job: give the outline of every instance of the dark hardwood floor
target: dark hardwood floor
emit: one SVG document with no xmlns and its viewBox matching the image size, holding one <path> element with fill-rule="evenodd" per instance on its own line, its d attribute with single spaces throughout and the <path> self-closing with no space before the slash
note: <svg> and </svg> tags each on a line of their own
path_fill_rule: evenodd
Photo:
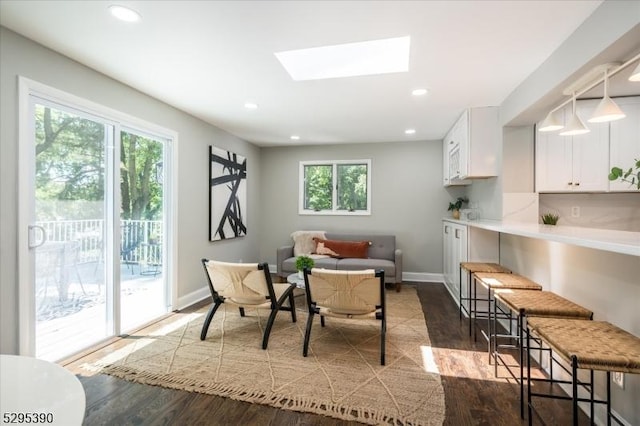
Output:
<svg viewBox="0 0 640 426">
<path fill-rule="evenodd" d="M 89 376 L 78 366 L 119 347 L 116 342 L 108 347 L 74 361 L 66 366 L 78 375 L 86 391 L 86 408 L 85 425 L 339 425 L 358 424 L 317 415 L 300 413 L 237 401 L 231 399 L 137 384 L 101 374 Z M 431 341 L 434 357 L 442 378 L 446 403 L 446 425 L 514 425 L 527 424 L 519 416 L 519 388 L 513 379 L 508 379 L 504 368 L 499 371 L 500 378 L 494 378 L 494 367 L 488 364 L 486 343 L 479 337 L 476 343 L 468 335 L 468 324 L 465 319 L 460 323 L 457 308 L 442 284 L 416 284 L 422 305 Z M 570 406 L 566 401 L 544 400 L 539 405 L 541 414 L 548 425 L 561 425 L 570 424 Z M 584 416 L 579 423 L 589 423 Z M 413 284 L 404 282 L 404 287 Z"/>
</svg>

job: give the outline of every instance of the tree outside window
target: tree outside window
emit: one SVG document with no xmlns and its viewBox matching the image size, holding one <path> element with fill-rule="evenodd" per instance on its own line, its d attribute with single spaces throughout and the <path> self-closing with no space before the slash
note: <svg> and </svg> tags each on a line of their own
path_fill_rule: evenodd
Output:
<svg viewBox="0 0 640 426">
<path fill-rule="evenodd" d="M 334 161 L 309 161 L 300 163 L 300 174 L 302 178 L 300 182 L 300 201 L 299 214 L 332 214 L 347 215 L 351 214 L 362 215 L 370 215 L 370 176 L 371 164 L 370 160 L 336 160 Z"/>
</svg>

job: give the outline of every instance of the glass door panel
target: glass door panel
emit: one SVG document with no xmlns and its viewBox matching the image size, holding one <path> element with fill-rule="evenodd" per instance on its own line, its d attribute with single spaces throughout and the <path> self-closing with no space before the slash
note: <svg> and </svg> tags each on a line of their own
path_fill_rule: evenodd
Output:
<svg viewBox="0 0 640 426">
<path fill-rule="evenodd" d="M 108 309 L 105 284 L 106 270 L 104 235 L 104 224 L 107 218 L 105 205 L 107 160 L 106 155 L 109 138 L 113 138 L 113 127 L 51 106 L 34 103 L 35 141 L 35 222 L 44 232 L 44 242 L 35 249 L 34 287 L 36 320 L 35 329 L 36 354 L 38 358 L 54 361 L 62 359 L 107 337 L 111 333 L 107 318 Z"/>
<path fill-rule="evenodd" d="M 167 295 L 165 282 L 164 241 L 164 217 L 163 213 L 165 204 L 163 170 L 164 142 L 151 137 L 130 131 L 123 131 L 120 135 L 120 186 L 121 200 L 120 285 L 121 315 L 120 320 L 121 330 L 125 332 L 140 326 L 167 312 Z"/>
</svg>

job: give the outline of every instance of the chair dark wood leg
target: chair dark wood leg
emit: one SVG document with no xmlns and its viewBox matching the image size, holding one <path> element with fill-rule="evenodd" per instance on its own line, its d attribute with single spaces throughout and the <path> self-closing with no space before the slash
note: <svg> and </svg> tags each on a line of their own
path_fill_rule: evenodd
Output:
<svg viewBox="0 0 640 426">
<path fill-rule="evenodd" d="M 303 347 L 303 356 L 306 357 L 308 353 L 308 349 L 310 337 L 311 329 L 313 321 L 314 313 L 310 312 L 308 317 L 306 326 L 304 342 Z"/>
<path fill-rule="evenodd" d="M 325 327 L 325 317 L 321 315 L 320 317 L 321 319 L 321 326 L 324 327 Z"/>
<path fill-rule="evenodd" d="M 209 310 L 205 319 L 201 333 L 200 339 L 205 340 L 208 330 L 210 324 L 214 315 L 221 303 L 219 302 L 214 302 L 216 303 L 212 304 Z"/>
<path fill-rule="evenodd" d="M 385 351 L 386 347 L 385 343 L 386 337 L 386 321 L 383 317 L 381 329 L 381 365 L 385 365 Z"/>
<path fill-rule="evenodd" d="M 293 292 L 292 290 L 289 294 L 289 303 L 291 311 L 292 321 L 293 322 L 295 323 L 297 321 L 296 314 L 295 304 Z"/>
<path fill-rule="evenodd" d="M 396 292 L 400 292 L 401 290 L 402 283 L 400 282 L 396 282 L 395 284 L 395 288 Z"/>
<path fill-rule="evenodd" d="M 263 337 L 262 349 L 267 349 L 268 343 L 269 338 L 271 330 L 277 314 L 278 313 L 278 309 L 277 307 L 274 309 L 272 309 L 266 326 L 265 329 Z"/>
<path fill-rule="evenodd" d="M 245 311 L 243 307 L 241 307 L 239 308 L 240 316 L 243 317 L 245 316 Z"/>
</svg>

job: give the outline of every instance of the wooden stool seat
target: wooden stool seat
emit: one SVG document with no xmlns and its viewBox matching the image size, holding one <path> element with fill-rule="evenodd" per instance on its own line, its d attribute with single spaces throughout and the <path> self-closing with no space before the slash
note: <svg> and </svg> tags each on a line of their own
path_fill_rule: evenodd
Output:
<svg viewBox="0 0 640 426">
<path fill-rule="evenodd" d="M 472 273 L 480 272 L 503 273 L 511 273 L 511 270 L 503 266 L 496 263 L 474 262 L 461 262 L 460 267 Z"/>
<path fill-rule="evenodd" d="M 511 270 L 499 264 L 490 262 L 460 262 L 459 273 L 459 318 L 462 322 L 462 314 L 463 310 L 469 317 L 469 335 L 472 335 L 474 316 L 475 318 L 476 313 L 472 306 L 472 302 L 475 302 L 476 295 L 475 285 L 472 292 L 473 275 L 479 272 L 490 272 L 511 273 Z M 469 277 L 467 281 L 467 292 L 466 297 L 462 297 L 462 271 L 465 270 L 469 273 Z M 463 301 L 468 301 L 468 310 Z"/>
<path fill-rule="evenodd" d="M 495 332 L 493 345 L 494 351 L 493 356 L 495 367 L 495 375 L 497 376 L 498 361 L 502 363 L 510 374 L 516 379 L 520 386 L 520 407 L 521 417 L 524 418 L 524 368 L 525 362 L 530 363 L 529 359 L 524 357 L 524 332 L 527 328 L 527 321 L 532 317 L 592 320 L 593 312 L 569 300 L 549 291 L 541 291 L 519 290 L 503 290 L 495 293 L 495 301 L 501 303 L 517 315 L 516 335 L 510 333 L 506 335 L 499 335 Z M 502 338 L 517 339 L 517 347 L 519 355 L 519 379 L 512 371 L 500 354 L 499 348 L 516 348 L 512 345 L 498 345 L 498 337 Z M 497 326 L 495 323 L 492 329 L 497 330 Z"/>
<path fill-rule="evenodd" d="M 537 291 L 533 292 L 525 290 L 513 290 L 509 292 L 498 292 L 495 297 L 507 306 L 512 310 L 528 317 L 538 316 L 549 318 L 582 319 L 592 319 L 593 312 L 581 306 L 550 291 Z"/>
<path fill-rule="evenodd" d="M 488 290 L 488 294 L 487 299 L 480 299 L 476 297 L 476 300 L 484 300 L 488 303 L 487 312 L 487 330 L 482 332 L 488 343 L 488 354 L 490 364 L 494 353 L 494 343 L 496 343 L 498 313 L 495 301 L 495 295 L 501 292 L 506 292 L 515 290 L 538 291 L 543 290 L 541 285 L 523 276 L 517 274 L 499 273 L 479 273 L 474 274 L 475 280 Z M 512 319 L 512 315 L 501 310 L 500 319 Z M 497 376 L 497 367 L 495 372 Z"/>
<path fill-rule="evenodd" d="M 539 284 L 527 278 L 520 275 L 509 273 L 492 273 L 480 272 L 474 274 L 478 281 L 489 290 L 511 289 L 530 290 L 542 290 L 542 286 Z"/>
<path fill-rule="evenodd" d="M 567 361 L 576 360 L 577 368 L 606 371 L 617 371 L 636 374 L 640 374 L 640 339 L 610 323 L 603 321 L 566 320 L 551 318 L 529 318 L 528 324 L 529 329 L 537 334 L 556 352 Z"/>
<path fill-rule="evenodd" d="M 533 410 L 532 397 L 567 399 L 572 401 L 573 424 L 578 425 L 578 402 L 589 402 L 591 423 L 595 422 L 594 403 L 606 404 L 607 423 L 614 419 L 620 424 L 624 424 L 611 409 L 611 372 L 616 371 L 634 374 L 640 374 L 640 338 L 629 333 L 606 321 L 587 321 L 576 319 L 566 319 L 533 317 L 528 319 L 527 350 L 529 356 L 531 333 L 536 335 L 553 350 L 550 361 L 563 365 L 553 356 L 553 352 L 562 360 L 569 363 L 571 369 L 565 369 L 570 375 L 571 381 L 555 379 L 552 374 L 549 379 L 532 379 L 529 364 L 527 368 L 528 402 L 529 425 L 531 425 Z M 550 383 L 564 383 L 571 384 L 571 391 L 569 397 L 537 392 L 532 392 L 531 383 L 535 381 L 542 381 Z M 606 372 L 606 399 L 595 399 L 594 369 Z M 578 369 L 589 370 L 590 381 L 586 382 L 578 379 Z M 589 392 L 589 399 L 580 396 L 578 390 L 580 386 Z M 540 391 L 545 389 L 541 386 Z"/>
</svg>

